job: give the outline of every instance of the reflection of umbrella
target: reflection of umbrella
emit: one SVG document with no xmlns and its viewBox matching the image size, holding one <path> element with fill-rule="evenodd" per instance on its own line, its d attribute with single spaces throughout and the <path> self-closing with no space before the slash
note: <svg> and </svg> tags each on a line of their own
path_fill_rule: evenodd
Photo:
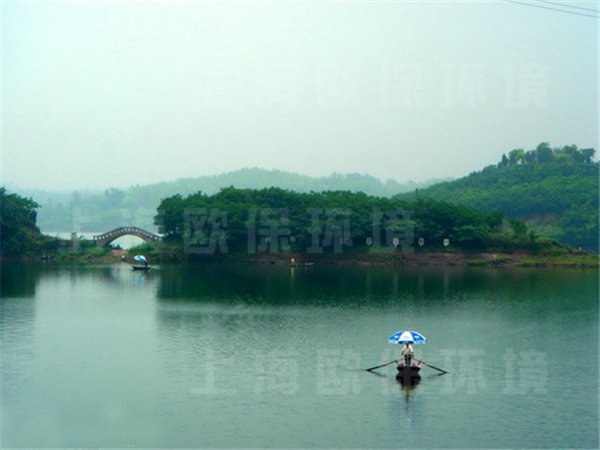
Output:
<svg viewBox="0 0 600 450">
<path fill-rule="evenodd" d="M 147 262 L 147 259 L 142 255 L 136 255 L 134 258 L 134 260 L 139 261 Z"/>
<path fill-rule="evenodd" d="M 427 341 L 425 337 L 419 333 L 412 331 L 400 331 L 395 334 L 388 339 L 388 342 L 392 344 L 404 344 L 408 343 L 413 344 L 423 344 Z"/>
</svg>

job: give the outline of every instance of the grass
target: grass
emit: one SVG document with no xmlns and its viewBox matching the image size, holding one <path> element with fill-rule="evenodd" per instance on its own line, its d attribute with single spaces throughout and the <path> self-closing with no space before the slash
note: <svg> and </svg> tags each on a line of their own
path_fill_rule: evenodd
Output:
<svg viewBox="0 0 600 450">
<path fill-rule="evenodd" d="M 560 255 L 556 256 L 544 255 L 528 257 L 520 260 L 517 265 L 524 267 L 581 267 L 596 268 L 600 267 L 600 259 L 598 254 L 568 254 L 566 255 Z"/>
<path fill-rule="evenodd" d="M 473 259 L 465 260 L 465 264 L 469 266 L 482 267 L 493 266 L 506 265 L 511 264 L 516 262 L 515 258 L 507 257 L 499 257 L 501 258 L 489 259 Z"/>
</svg>

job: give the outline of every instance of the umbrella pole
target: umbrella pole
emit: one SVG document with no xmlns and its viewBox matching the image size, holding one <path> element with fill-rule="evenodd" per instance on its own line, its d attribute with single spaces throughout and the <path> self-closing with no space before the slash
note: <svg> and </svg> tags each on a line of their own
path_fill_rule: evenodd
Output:
<svg viewBox="0 0 600 450">
<path fill-rule="evenodd" d="M 449 372 L 431 365 L 421 360 L 420 359 L 419 364 L 421 363 L 435 370 L 439 371 L 443 373 L 449 373 Z"/>
<path fill-rule="evenodd" d="M 397 360 L 393 360 L 389 362 L 384 364 L 373 367 L 364 370 L 369 371 L 371 371 L 380 368 L 384 367 L 391 364 L 395 362 L 398 363 L 398 361 Z"/>
</svg>

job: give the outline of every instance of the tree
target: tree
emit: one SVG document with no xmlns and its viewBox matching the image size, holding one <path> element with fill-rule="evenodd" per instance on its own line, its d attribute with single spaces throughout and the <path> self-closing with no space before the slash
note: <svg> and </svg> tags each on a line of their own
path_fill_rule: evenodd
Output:
<svg viewBox="0 0 600 450">
<path fill-rule="evenodd" d="M 115 208 L 120 208 L 123 200 L 125 196 L 125 192 L 114 188 L 104 191 L 104 205 L 106 209 Z"/>
<path fill-rule="evenodd" d="M 540 163 L 548 163 L 554 161 L 554 153 L 550 146 L 548 142 L 543 142 L 538 145 L 536 149 L 536 160 Z"/>
<path fill-rule="evenodd" d="M 520 164 L 524 163 L 525 159 L 525 153 L 523 149 L 514 149 L 509 152 L 509 157 L 508 157 L 510 165 Z"/>
<path fill-rule="evenodd" d="M 591 148 L 587 148 L 585 149 L 581 149 L 580 151 L 583 157 L 583 161 L 586 163 L 591 163 L 593 158 L 595 154 L 595 149 Z"/>
<path fill-rule="evenodd" d="M 488 230 L 479 226 L 467 225 L 463 225 L 454 229 L 452 241 L 469 247 L 478 248 L 484 248 L 487 244 L 489 240 L 489 235 Z"/>
<path fill-rule="evenodd" d="M 39 204 L 32 200 L 24 198 L 16 194 L 7 194 L 5 187 L 0 187 L 0 253 L 4 255 L 21 255 L 28 251 L 33 250 L 36 236 L 40 234 L 39 230 L 36 225 L 37 211 Z"/>
<path fill-rule="evenodd" d="M 516 219 L 510 219 L 509 222 L 514 234 L 517 236 L 524 236 L 527 232 L 527 225 L 523 221 Z"/>
<path fill-rule="evenodd" d="M 530 150 L 525 153 L 525 163 L 528 164 L 533 164 L 537 162 L 536 156 L 536 152 L 534 150 Z"/>
</svg>

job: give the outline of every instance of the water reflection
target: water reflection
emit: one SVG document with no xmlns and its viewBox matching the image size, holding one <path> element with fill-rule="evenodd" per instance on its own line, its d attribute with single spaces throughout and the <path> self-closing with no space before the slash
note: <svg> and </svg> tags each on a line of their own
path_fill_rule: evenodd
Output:
<svg viewBox="0 0 600 450">
<path fill-rule="evenodd" d="M 0 273 L 0 298 L 9 297 L 31 297 L 35 296 L 37 282 L 40 275 L 40 264 L 30 264 L 20 261 L 6 261 L 2 263 Z"/>
<path fill-rule="evenodd" d="M 412 373 L 399 373 L 396 375 L 396 379 L 403 387 L 407 388 L 411 388 L 417 385 L 421 382 L 421 376 L 418 374 Z"/>
<path fill-rule="evenodd" d="M 479 297 L 480 307 L 504 307 L 507 300 L 516 306 L 522 305 L 526 308 L 533 302 L 543 301 L 544 297 L 559 297 L 571 299 L 574 292 L 582 299 L 582 305 L 576 303 L 569 305 L 574 309 L 585 307 L 586 299 L 598 296 L 598 285 L 589 277 L 595 273 L 589 270 L 552 270 L 534 269 L 442 267 L 418 268 L 386 267 L 315 267 L 300 269 L 271 266 L 215 265 L 186 265 L 165 267 L 159 272 L 160 283 L 157 295 L 160 301 L 176 299 L 199 302 L 214 301 L 229 303 L 285 305 L 312 304 L 324 306 L 338 303 L 343 298 L 344 307 L 356 307 L 368 305 L 375 307 L 384 307 L 401 303 L 412 310 L 431 307 L 442 308 L 462 302 L 474 297 Z M 561 310 L 566 305 L 558 305 Z"/>
<path fill-rule="evenodd" d="M 382 381 L 382 392 L 387 394 L 382 399 L 390 421 L 390 429 L 393 430 L 392 446 L 398 448 L 423 448 L 422 436 L 430 432 L 428 426 L 433 418 L 428 416 L 427 412 L 436 401 L 435 396 L 431 395 L 432 389 L 441 381 L 439 377 L 444 375 L 426 375 L 412 383 L 405 383 L 396 377 L 376 372 L 371 372 Z"/>
<path fill-rule="evenodd" d="M 315 267 L 305 268 L 209 265 L 161 267 L 146 274 L 135 273 L 127 265 L 18 264 L 3 272 L 1 308 L 3 405 L 6 441 L 8 447 L 145 447 L 149 448 L 350 447 L 486 447 L 492 442 L 503 448 L 518 448 L 522 442 L 534 442 L 537 447 L 562 448 L 579 441 L 581 447 L 597 448 L 598 408 L 597 394 L 598 356 L 598 271 L 374 267 Z M 430 339 L 417 355 L 453 373 L 433 376 L 431 369 L 423 367 L 418 385 L 401 384 L 392 366 L 377 377 L 356 369 L 398 358 L 398 348 L 387 344 L 388 336 L 406 326 L 420 331 Z M 563 366 L 565 355 L 555 352 L 566 334 L 572 338 L 569 367 L 584 367 L 566 390 L 562 380 L 547 374 L 541 394 L 517 377 L 531 366 L 518 366 L 531 351 L 539 355 L 549 368 Z M 514 349 L 514 384 L 527 391 L 521 395 L 506 395 L 507 377 L 506 350 Z M 475 366 L 463 365 L 463 359 L 474 362 Z"/>
<path fill-rule="evenodd" d="M 146 286 L 151 284 L 157 287 L 157 298 L 161 301 L 174 299 L 206 302 L 216 300 L 227 303 L 293 305 L 308 302 L 321 305 L 336 304 L 343 298 L 345 307 L 372 305 L 386 306 L 400 301 L 409 307 L 419 307 L 429 303 L 442 308 L 450 302 L 457 303 L 480 293 L 490 307 L 499 300 L 516 305 L 540 301 L 544 296 L 569 298 L 570 308 L 576 310 L 583 305 L 572 301 L 574 293 L 584 304 L 589 297 L 598 297 L 598 284 L 590 281 L 593 270 L 554 270 L 534 269 L 444 267 L 413 268 L 393 267 L 337 267 L 317 266 L 299 269 L 290 267 L 212 264 L 200 265 L 168 265 L 156 268 L 146 273 L 133 272 L 128 265 L 54 264 L 11 262 L 3 262 L 0 274 L 0 293 L 2 297 L 34 297 L 40 280 L 57 279 L 68 275 L 73 283 L 94 281 L 106 286 Z"/>
<path fill-rule="evenodd" d="M 27 380 L 31 378 L 31 367 L 35 354 L 33 343 L 35 338 L 36 302 L 35 298 L 40 272 L 37 266 L 18 261 L 2 262 L 2 267 L 0 271 L 0 342 L 2 342 L 2 383 L 10 383 L 16 380 Z M 11 398 L 21 392 L 3 392 L 3 396 Z"/>
</svg>

